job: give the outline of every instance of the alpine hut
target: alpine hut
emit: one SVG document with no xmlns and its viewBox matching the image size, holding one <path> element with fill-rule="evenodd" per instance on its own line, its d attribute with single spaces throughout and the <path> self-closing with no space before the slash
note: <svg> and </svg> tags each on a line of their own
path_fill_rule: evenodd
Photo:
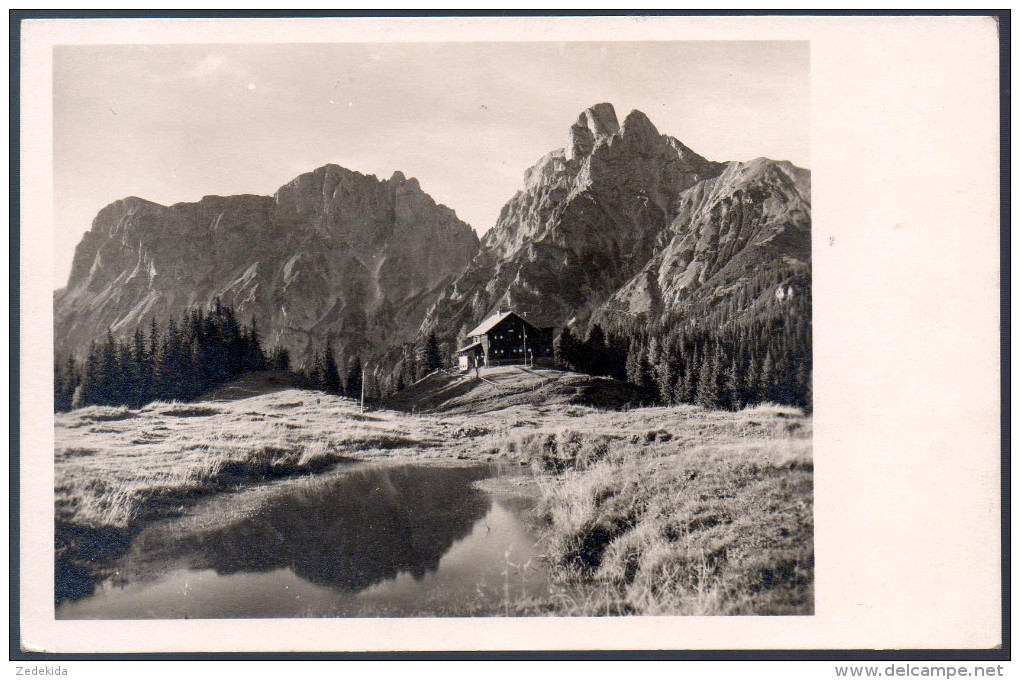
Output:
<svg viewBox="0 0 1020 680">
<path fill-rule="evenodd" d="M 512 311 L 498 311 L 483 321 L 468 333 L 465 346 L 457 350 L 459 366 L 462 371 L 469 371 L 474 367 L 515 364 L 532 364 L 535 359 L 550 356 L 552 345 L 552 328 L 539 328 L 530 323 L 520 315 Z"/>
</svg>

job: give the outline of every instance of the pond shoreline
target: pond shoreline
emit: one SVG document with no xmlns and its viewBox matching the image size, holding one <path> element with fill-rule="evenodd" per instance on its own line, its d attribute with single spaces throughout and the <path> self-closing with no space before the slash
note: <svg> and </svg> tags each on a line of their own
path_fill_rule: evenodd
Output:
<svg viewBox="0 0 1020 680">
<path fill-rule="evenodd" d="M 409 464 L 442 467 L 497 464 L 506 474 L 473 482 L 492 497 L 526 499 L 529 529 L 538 535 L 550 582 L 547 596 L 521 598 L 504 608 L 512 615 L 590 615 L 660 613 L 810 613 L 813 608 L 812 493 L 809 419 L 793 409 L 767 406 L 736 413 L 704 411 L 695 407 L 649 408 L 616 413 L 575 406 L 518 406 L 484 414 L 415 416 L 382 410 L 363 415 L 352 401 L 295 389 L 231 402 L 207 402 L 184 409 L 174 404 L 152 404 L 136 411 L 95 407 L 57 416 L 56 599 L 100 583 L 138 535 L 153 524 L 188 515 L 204 504 L 232 499 L 240 516 L 253 499 L 290 485 L 326 479 L 347 469 Z M 748 509 L 785 505 L 795 510 L 756 512 L 753 524 L 743 520 Z M 688 495 L 682 502 L 672 498 L 682 491 Z M 697 553 L 696 562 L 677 557 Z M 717 501 L 696 501 L 706 494 Z"/>
<path fill-rule="evenodd" d="M 205 498 L 177 517 L 151 521 L 142 527 L 118 555 L 112 555 L 93 593 L 57 605 L 57 618 L 161 618 L 397 615 L 402 616 L 435 616 L 494 615 L 507 611 L 507 596 L 496 584 L 505 569 L 527 564 L 527 571 L 514 571 L 514 593 L 539 594 L 546 581 L 528 524 L 519 520 L 533 501 L 518 494 L 491 494 L 476 483 L 508 470 L 478 463 L 408 464 L 381 461 L 340 468 L 320 476 L 291 479 Z M 224 601 L 224 592 L 235 592 L 242 582 L 252 593 Z"/>
</svg>

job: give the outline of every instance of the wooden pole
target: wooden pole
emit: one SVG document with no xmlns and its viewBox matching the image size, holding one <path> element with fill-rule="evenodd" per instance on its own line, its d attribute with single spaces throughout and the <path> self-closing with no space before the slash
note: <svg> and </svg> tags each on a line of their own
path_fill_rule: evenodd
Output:
<svg viewBox="0 0 1020 680">
<path fill-rule="evenodd" d="M 524 347 L 524 362 L 527 367 L 529 364 L 528 360 L 527 337 L 526 330 L 526 326 L 522 326 L 523 333 Z"/>
<path fill-rule="evenodd" d="M 361 414 L 364 414 L 364 406 L 365 384 L 365 372 L 363 367 L 361 379 L 362 381 L 361 387 L 360 410 Z"/>
</svg>

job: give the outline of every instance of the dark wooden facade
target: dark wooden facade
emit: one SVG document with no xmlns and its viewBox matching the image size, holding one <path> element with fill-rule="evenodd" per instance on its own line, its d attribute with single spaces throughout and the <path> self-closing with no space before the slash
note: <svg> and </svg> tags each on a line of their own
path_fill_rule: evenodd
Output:
<svg viewBox="0 0 1020 680">
<path fill-rule="evenodd" d="M 489 317 L 468 334 L 466 345 L 457 350 L 460 360 L 460 367 L 467 371 L 477 365 L 487 366 L 515 364 L 532 364 L 535 360 L 551 356 L 553 328 L 538 328 L 513 311 L 501 312 Z"/>
</svg>

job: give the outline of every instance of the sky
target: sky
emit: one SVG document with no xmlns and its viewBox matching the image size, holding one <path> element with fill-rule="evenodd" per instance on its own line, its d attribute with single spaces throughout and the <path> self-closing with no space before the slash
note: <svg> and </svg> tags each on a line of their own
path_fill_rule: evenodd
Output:
<svg viewBox="0 0 1020 680">
<path fill-rule="evenodd" d="M 424 43 L 55 46 L 53 90 L 55 273 L 58 286 L 66 282 L 75 247 L 102 206 L 131 195 L 167 205 L 213 195 L 248 193 L 269 195 L 298 175 L 331 162 L 384 180 L 397 170 L 419 179 L 422 189 L 483 235 L 494 223 L 502 206 L 522 185 L 524 171 L 549 152 L 566 144 L 568 130 L 583 109 L 600 102 L 612 102 L 621 122 L 633 108 L 645 112 L 661 133 L 673 135 L 707 159 L 744 161 L 763 156 L 810 168 L 809 46 L 807 42 L 650 42 Z"/>
</svg>

